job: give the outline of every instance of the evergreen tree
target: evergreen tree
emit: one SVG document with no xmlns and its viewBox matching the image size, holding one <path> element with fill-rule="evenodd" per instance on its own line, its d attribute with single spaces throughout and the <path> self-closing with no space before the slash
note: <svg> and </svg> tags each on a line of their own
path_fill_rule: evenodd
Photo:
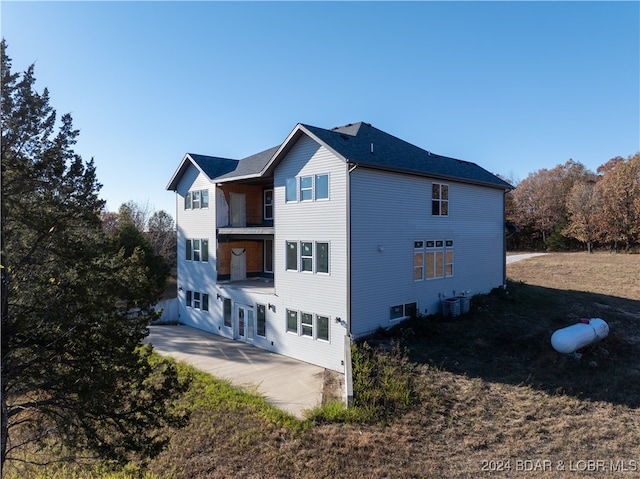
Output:
<svg viewBox="0 0 640 479">
<path fill-rule="evenodd" d="M 167 424 L 176 424 L 181 419 L 172 412 L 171 401 L 180 391 L 175 369 L 170 363 L 153 358 L 151 346 L 143 346 L 159 287 L 159 279 L 150 274 L 148 248 L 143 244 L 122 244 L 104 235 L 100 217 L 103 207 L 93 161 L 85 162 L 72 150 L 78 136 L 69 114 L 61 117 L 59 126 L 46 89 L 40 94 L 35 89 L 34 66 L 22 74 L 12 73 L 4 39 L 1 44 L 2 116 L 1 172 L 2 176 L 1 229 L 2 322 L 1 379 L 2 396 L 1 449 L 2 468 L 22 446 L 37 443 L 48 451 L 47 461 L 53 452 L 60 458 L 72 458 L 80 455 L 121 462 L 158 453 L 167 441 L 159 431 Z M 38 462 L 36 455 L 29 459 Z"/>
</svg>

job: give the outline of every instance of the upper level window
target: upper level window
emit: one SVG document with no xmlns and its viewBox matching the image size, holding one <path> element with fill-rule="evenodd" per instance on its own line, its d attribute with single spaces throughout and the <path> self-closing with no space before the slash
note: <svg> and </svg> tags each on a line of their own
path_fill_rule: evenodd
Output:
<svg viewBox="0 0 640 479">
<path fill-rule="evenodd" d="M 287 241 L 286 244 L 286 270 L 292 270 L 297 271 L 297 246 L 298 246 L 297 242 L 293 242 Z"/>
<path fill-rule="evenodd" d="M 313 200 L 313 177 L 311 176 L 300 177 L 300 201 L 309 201 Z"/>
<path fill-rule="evenodd" d="M 323 200 L 329 199 L 329 174 L 319 174 L 299 177 L 299 182 L 297 178 L 287 178 L 285 181 L 285 202 L 294 202 L 298 201 L 305 202 Z"/>
<path fill-rule="evenodd" d="M 449 199 L 448 196 L 448 185 L 444 184 L 436 183 L 432 183 L 432 215 L 437 216 L 448 216 L 449 209 L 448 206 Z"/>
<path fill-rule="evenodd" d="M 329 174 L 321 174 L 319 175 L 315 175 L 315 200 L 328 199 L 329 197 Z"/>
<path fill-rule="evenodd" d="M 186 248 L 186 260 L 200 261 L 204 262 L 208 262 L 208 239 L 187 239 L 185 244 Z"/>
<path fill-rule="evenodd" d="M 273 214 L 273 207 L 274 209 L 273 200 L 273 189 L 264 190 L 264 208 L 263 215 L 265 220 L 272 220 L 274 215 Z"/>
<path fill-rule="evenodd" d="M 285 196 L 286 202 L 293 202 L 297 201 L 297 183 L 296 178 L 287 178 L 285 181 Z"/>
<path fill-rule="evenodd" d="M 301 242 L 301 249 L 300 253 L 301 257 L 301 271 L 305 271 L 312 272 L 313 270 L 313 242 Z"/>
<path fill-rule="evenodd" d="M 194 209 L 209 208 L 209 200 L 208 189 L 204 189 L 202 190 L 196 190 L 187 192 L 185 196 L 185 201 L 184 205 L 185 209 Z"/>
</svg>

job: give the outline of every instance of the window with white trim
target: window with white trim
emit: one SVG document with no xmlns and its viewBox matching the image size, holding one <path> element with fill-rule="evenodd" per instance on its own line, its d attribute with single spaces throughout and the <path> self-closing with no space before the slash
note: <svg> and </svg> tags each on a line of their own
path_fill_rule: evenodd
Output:
<svg viewBox="0 0 640 479">
<path fill-rule="evenodd" d="M 287 178 L 285 181 L 285 202 L 297 202 L 297 180 L 294 176 L 294 178 Z"/>
<path fill-rule="evenodd" d="M 298 270 L 297 263 L 297 259 L 298 243 L 294 241 L 286 241 L 286 270 L 296 271 Z"/>
<path fill-rule="evenodd" d="M 304 176 L 300 178 L 300 201 L 313 201 L 313 176 Z"/>
<path fill-rule="evenodd" d="M 266 337 L 266 306 L 262 304 L 257 304 L 256 324 L 257 328 L 256 334 L 260 337 Z"/>
<path fill-rule="evenodd" d="M 454 240 L 425 240 L 424 267 L 424 278 L 428 280 L 453 276 L 454 270 Z M 417 264 L 415 245 L 419 242 L 414 242 L 414 280 L 416 280 L 416 262 Z"/>
<path fill-rule="evenodd" d="M 414 241 L 414 273 L 413 277 L 414 281 L 420 281 L 424 279 L 424 262 L 425 258 L 424 241 Z"/>
<path fill-rule="evenodd" d="M 190 191 L 185 194 L 184 203 L 184 209 L 200 209 L 209 207 L 209 192 L 207 188 L 202 190 L 198 190 Z"/>
<path fill-rule="evenodd" d="M 313 314 L 301 312 L 301 335 L 304 336 L 313 337 Z"/>
<path fill-rule="evenodd" d="M 317 338 L 318 340 L 329 341 L 329 317 L 320 315 L 316 315 L 316 320 Z"/>
<path fill-rule="evenodd" d="M 329 174 L 319 174 L 315 176 L 315 189 L 314 187 L 315 195 L 315 200 L 322 200 L 329 199 Z"/>
<path fill-rule="evenodd" d="M 404 319 L 411 317 L 415 317 L 417 313 L 417 303 L 413 302 L 413 303 L 402 304 L 393 306 L 390 307 L 390 321 Z"/>
<path fill-rule="evenodd" d="M 186 306 L 196 309 L 200 309 L 204 311 L 209 311 L 209 294 L 205 293 L 187 290 L 186 293 Z"/>
<path fill-rule="evenodd" d="M 432 186 L 432 216 L 448 216 L 449 212 L 449 195 L 448 188 L 449 188 L 447 184 L 433 183 Z"/>
<path fill-rule="evenodd" d="M 208 239 L 186 239 L 186 260 L 193 261 L 208 262 Z"/>
<path fill-rule="evenodd" d="M 232 327 L 232 303 L 230 298 L 222 297 L 223 303 L 223 323 L 225 327 Z"/>
<path fill-rule="evenodd" d="M 329 273 L 329 242 L 316 242 L 316 273 Z"/>
<path fill-rule="evenodd" d="M 301 242 L 300 245 L 301 267 L 301 271 L 313 272 L 313 242 Z"/>
<path fill-rule="evenodd" d="M 286 309 L 286 313 L 287 317 L 286 330 L 287 332 L 298 333 L 298 311 Z"/>
<path fill-rule="evenodd" d="M 264 220 L 272 220 L 274 217 L 274 203 L 273 190 L 269 189 L 264 191 L 263 196 L 263 216 Z"/>
<path fill-rule="evenodd" d="M 321 173 L 323 174 L 308 175 L 290 178 L 285 179 L 285 202 L 305 202 L 329 200 L 329 173 Z"/>
</svg>

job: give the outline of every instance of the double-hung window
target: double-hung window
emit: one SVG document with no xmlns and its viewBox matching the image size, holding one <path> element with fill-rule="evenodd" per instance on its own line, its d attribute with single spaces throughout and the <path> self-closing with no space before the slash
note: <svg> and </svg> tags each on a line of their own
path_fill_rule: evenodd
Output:
<svg viewBox="0 0 640 479">
<path fill-rule="evenodd" d="M 300 178 L 300 201 L 313 201 L 313 176 L 304 176 Z"/>
<path fill-rule="evenodd" d="M 448 186 L 447 184 L 433 183 L 432 186 L 432 216 L 448 216 L 449 212 L 449 197 Z"/>
<path fill-rule="evenodd" d="M 306 336 L 313 337 L 313 315 L 309 313 L 304 313 L 304 311 L 301 315 L 301 335 Z"/>
<path fill-rule="evenodd" d="M 313 242 L 301 242 L 301 249 L 300 253 L 301 257 L 301 271 L 313 272 Z"/>
</svg>

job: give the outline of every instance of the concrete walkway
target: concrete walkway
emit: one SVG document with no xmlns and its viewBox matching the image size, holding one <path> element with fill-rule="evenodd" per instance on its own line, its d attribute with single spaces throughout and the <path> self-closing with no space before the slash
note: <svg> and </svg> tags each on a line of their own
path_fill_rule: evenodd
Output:
<svg viewBox="0 0 640 479">
<path fill-rule="evenodd" d="M 303 418 L 304 410 L 313 408 L 321 403 L 324 380 L 324 368 L 270 352 L 240 341 L 235 341 L 191 327 L 182 325 L 159 325 L 150 327 L 150 334 L 147 339 L 159 354 L 170 356 L 177 360 L 185 362 L 220 379 L 228 379 L 235 385 L 257 391 L 271 404 L 299 418 Z"/>
</svg>

